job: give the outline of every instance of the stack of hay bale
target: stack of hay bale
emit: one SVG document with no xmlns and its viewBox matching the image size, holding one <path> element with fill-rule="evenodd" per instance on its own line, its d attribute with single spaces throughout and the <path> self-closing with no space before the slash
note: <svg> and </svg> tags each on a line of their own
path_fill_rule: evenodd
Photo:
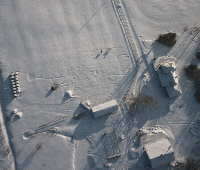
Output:
<svg viewBox="0 0 200 170">
<path fill-rule="evenodd" d="M 14 72 L 10 74 L 10 78 L 12 89 L 13 95 L 14 97 L 18 97 L 21 93 L 22 92 L 20 87 L 19 78 L 19 72 Z"/>
</svg>

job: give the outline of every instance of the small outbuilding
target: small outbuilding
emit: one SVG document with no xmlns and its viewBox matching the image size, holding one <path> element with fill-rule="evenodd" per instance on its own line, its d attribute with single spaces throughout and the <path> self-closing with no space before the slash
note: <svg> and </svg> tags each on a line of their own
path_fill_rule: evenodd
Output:
<svg viewBox="0 0 200 170">
<path fill-rule="evenodd" d="M 91 108 L 92 114 L 94 117 L 95 118 L 96 118 L 112 113 L 116 112 L 118 109 L 118 104 L 116 100 L 111 100 L 102 104 L 100 104 Z"/>
<path fill-rule="evenodd" d="M 170 142 L 167 138 L 163 137 L 159 137 L 161 138 L 150 139 L 147 143 L 146 142 L 143 146 L 145 152 L 149 160 L 152 169 L 153 168 L 160 168 L 169 165 L 174 159 L 174 154 L 173 149 Z"/>
</svg>

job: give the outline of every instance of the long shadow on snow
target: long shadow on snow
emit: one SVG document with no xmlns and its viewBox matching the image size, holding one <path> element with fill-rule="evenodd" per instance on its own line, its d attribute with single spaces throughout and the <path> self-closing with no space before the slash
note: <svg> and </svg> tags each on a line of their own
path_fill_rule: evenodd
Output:
<svg viewBox="0 0 200 170">
<path fill-rule="evenodd" d="M 161 44 L 159 42 L 155 41 L 154 41 L 151 46 L 151 50 L 149 51 L 153 51 L 154 56 L 157 57 L 166 56 L 171 49 L 171 48 Z"/>
<path fill-rule="evenodd" d="M 121 132 L 128 138 L 127 140 L 127 144 L 126 149 L 130 148 L 133 144 L 133 139 L 136 133 L 137 129 L 138 129 L 142 127 L 149 121 L 153 121 L 158 119 L 166 115 L 169 111 L 168 104 L 170 103 L 169 99 L 165 94 L 164 89 L 161 88 L 160 85 L 159 81 L 156 75 L 155 76 L 151 78 L 147 85 L 142 88 L 141 95 L 146 96 L 151 96 L 154 101 L 150 102 L 150 104 L 144 104 L 138 103 L 137 107 L 132 111 L 128 113 L 124 114 L 122 118 L 120 118 L 113 123 L 113 128 L 116 130 L 117 134 L 121 134 Z M 104 156 L 102 153 L 102 155 L 98 154 L 101 153 L 103 149 L 102 142 L 97 141 L 96 145 L 97 150 L 95 150 L 94 157 L 100 158 Z M 140 157 L 139 162 L 135 161 L 134 165 L 130 166 L 133 168 L 130 170 L 138 170 L 138 167 L 142 168 L 140 169 L 145 169 L 146 164 L 144 167 L 141 167 L 141 162 L 145 162 L 145 158 L 141 158 Z M 88 170 L 91 169 L 99 169 L 90 161 L 92 160 L 88 159 L 88 165 L 84 168 Z M 106 169 L 108 168 L 101 168 L 101 170 Z M 125 157 L 129 157 L 126 153 Z M 116 163 L 115 167 L 119 166 Z M 103 159 L 106 160 L 105 156 Z"/>
<path fill-rule="evenodd" d="M 151 80 L 144 86 L 143 87 L 140 93 L 141 98 L 136 106 L 136 108 L 133 112 L 134 115 L 138 124 L 138 128 L 141 128 L 147 121 L 156 120 L 166 115 L 169 111 L 169 104 L 175 100 L 176 99 L 169 99 L 166 92 L 164 88 L 161 87 L 160 82 L 156 73 L 151 78 Z"/>
<path fill-rule="evenodd" d="M 14 99 L 12 93 L 11 88 L 9 88 L 10 86 L 10 81 L 8 76 L 4 81 L 4 79 L 2 73 L 2 67 L 5 67 L 1 64 L 3 63 L 0 63 L 0 89 L 1 89 L 0 93 L 1 107 L 3 115 L 4 121 L 5 119 L 5 124 L 7 132 L 8 137 L 12 137 L 12 134 L 7 126 L 7 120 L 9 120 L 9 116 L 5 114 L 8 112 L 7 111 L 7 107 L 12 101 Z M 14 158 L 16 154 L 12 142 L 11 143 L 9 139 L 8 143 L 9 142 L 12 152 L 14 156 Z M 14 160 L 15 162 L 16 165 L 16 160 Z"/>
<path fill-rule="evenodd" d="M 86 115 L 82 117 L 81 118 L 78 122 L 78 124 L 74 132 L 73 138 L 76 140 L 80 140 L 84 139 L 89 136 L 98 132 L 105 128 L 105 123 L 109 115 L 105 116 L 95 119 L 92 117 L 90 113 L 86 113 Z"/>
</svg>

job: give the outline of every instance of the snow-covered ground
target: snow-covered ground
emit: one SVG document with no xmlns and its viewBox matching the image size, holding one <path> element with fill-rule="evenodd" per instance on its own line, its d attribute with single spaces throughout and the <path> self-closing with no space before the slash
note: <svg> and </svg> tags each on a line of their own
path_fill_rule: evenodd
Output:
<svg viewBox="0 0 200 170">
<path fill-rule="evenodd" d="M 197 146 L 198 138 L 190 133 L 193 126 L 198 117 L 199 105 L 193 97 L 194 90 L 192 82 L 188 80 L 184 73 L 184 67 L 193 60 L 199 38 L 192 39 L 196 34 L 191 35 L 187 30 L 191 27 L 198 25 L 200 14 L 200 1 L 194 0 L 120 0 L 61 0 L 57 1 L 49 0 L 0 0 L 0 51 L 2 94 L 1 104 L 14 157 L 17 169 L 40 170 L 84 170 L 105 169 L 111 162 L 113 168 L 123 170 L 129 168 L 139 170 L 145 168 L 134 160 L 128 160 L 128 150 L 133 144 L 133 139 L 136 132 L 140 127 L 159 125 L 172 133 L 176 159 L 182 159 L 196 156 L 193 152 Z M 177 57 L 177 67 L 182 93 L 177 99 L 169 99 L 161 87 L 157 75 L 152 66 L 152 59 L 169 54 Z M 89 100 L 92 106 L 105 102 L 114 98 L 121 104 L 118 113 L 95 119 L 88 112 L 77 120 L 73 119 L 74 114 L 80 111 L 80 102 Z M 109 162 L 104 152 L 104 138 L 106 131 L 110 127 L 114 128 L 122 139 L 119 145 L 121 152 L 121 156 L 117 161 Z M 135 95 L 149 96 L 152 102 L 138 104 L 134 111 L 128 114 L 126 106 L 121 99 L 130 91 Z M 176 32 L 180 38 L 181 43 L 176 45 L 173 50 L 154 41 L 159 35 L 170 31 Z M 9 74 L 19 70 L 19 80 L 22 90 L 21 96 L 15 99 L 13 98 Z M 20 119 L 12 121 L 11 114 L 16 107 L 23 115 Z M 54 82 L 59 83 L 60 87 L 55 91 L 49 90 Z M 75 97 L 66 97 L 66 91 L 72 90 Z"/>
</svg>

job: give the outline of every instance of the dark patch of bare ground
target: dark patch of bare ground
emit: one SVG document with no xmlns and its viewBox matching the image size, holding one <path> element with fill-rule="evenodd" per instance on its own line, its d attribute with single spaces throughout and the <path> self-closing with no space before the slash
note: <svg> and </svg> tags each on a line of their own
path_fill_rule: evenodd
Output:
<svg viewBox="0 0 200 170">
<path fill-rule="evenodd" d="M 150 105 L 148 106 L 156 106 L 158 104 L 156 100 L 151 96 L 147 95 L 144 95 L 140 94 L 139 96 L 135 97 L 132 95 L 127 96 L 125 100 L 129 107 L 129 111 L 131 112 L 135 110 L 136 109 L 138 105 L 146 106 Z"/>
<path fill-rule="evenodd" d="M 7 157 L 10 152 L 10 150 L 6 143 L 5 138 L 3 134 L 2 128 L 0 123 L 0 158 L 4 158 Z"/>
<path fill-rule="evenodd" d="M 185 72 L 188 79 L 192 81 L 193 81 L 196 92 L 195 91 L 194 97 L 196 98 L 197 102 L 199 102 L 200 104 L 200 88 L 199 90 L 200 84 L 200 71 L 199 67 L 195 64 L 190 64 L 189 66 L 185 68 Z"/>
<path fill-rule="evenodd" d="M 200 160 L 187 159 L 186 161 L 182 163 L 178 163 L 173 169 L 174 170 L 200 170 Z"/>
</svg>

